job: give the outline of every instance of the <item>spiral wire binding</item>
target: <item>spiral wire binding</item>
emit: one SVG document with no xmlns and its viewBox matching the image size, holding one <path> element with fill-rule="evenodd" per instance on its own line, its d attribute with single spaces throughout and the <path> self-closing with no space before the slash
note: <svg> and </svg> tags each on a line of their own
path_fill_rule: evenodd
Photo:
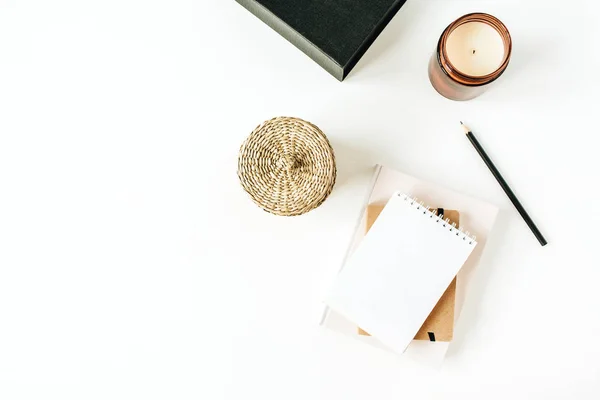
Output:
<svg viewBox="0 0 600 400">
<path fill-rule="evenodd" d="M 436 223 L 441 223 L 441 227 L 450 230 L 448 231 L 454 233 L 464 241 L 468 240 L 468 244 L 471 245 L 476 242 L 476 235 L 471 235 L 469 231 L 464 231 L 462 227 L 457 227 L 455 223 L 451 222 L 448 218 L 444 218 L 438 215 L 437 214 L 437 210 L 431 211 L 429 205 L 425 205 L 424 202 L 420 201 L 415 197 L 402 193 L 398 193 L 398 196 L 403 198 L 405 201 L 410 202 L 410 206 L 416 206 L 417 211 L 423 209 L 423 213 L 425 216 L 428 212 L 430 219 L 436 218 Z"/>
</svg>

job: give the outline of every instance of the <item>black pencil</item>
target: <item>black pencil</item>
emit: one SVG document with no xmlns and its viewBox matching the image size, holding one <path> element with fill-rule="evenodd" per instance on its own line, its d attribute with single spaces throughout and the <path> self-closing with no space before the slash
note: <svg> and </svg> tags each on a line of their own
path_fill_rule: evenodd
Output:
<svg viewBox="0 0 600 400">
<path fill-rule="evenodd" d="M 464 125 L 461 120 L 461 125 L 462 125 L 467 137 L 470 141 L 500 185 L 515 207 L 521 216 L 525 221 L 535 236 L 542 246 L 546 246 L 547 242 L 528 214 L 502 176 L 469 128 Z"/>
</svg>

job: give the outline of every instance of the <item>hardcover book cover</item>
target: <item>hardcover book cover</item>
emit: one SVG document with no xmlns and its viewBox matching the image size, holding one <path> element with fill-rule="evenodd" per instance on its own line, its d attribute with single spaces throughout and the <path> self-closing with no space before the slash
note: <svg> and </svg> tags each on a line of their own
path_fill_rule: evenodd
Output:
<svg viewBox="0 0 600 400">
<path fill-rule="evenodd" d="M 406 0 L 235 0 L 310 57 L 341 82 L 347 76 L 366 51 L 399 10 Z"/>
</svg>

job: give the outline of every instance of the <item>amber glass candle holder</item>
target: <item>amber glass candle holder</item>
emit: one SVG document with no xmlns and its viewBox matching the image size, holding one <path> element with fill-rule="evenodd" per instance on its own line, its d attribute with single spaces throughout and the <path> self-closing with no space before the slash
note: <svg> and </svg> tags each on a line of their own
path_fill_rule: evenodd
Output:
<svg viewBox="0 0 600 400">
<path fill-rule="evenodd" d="M 505 25 L 494 16 L 483 13 L 472 13 L 463 16 L 450 24 L 443 32 L 438 42 L 436 50 L 430 60 L 428 70 L 431 83 L 437 92 L 448 99 L 461 101 L 473 99 L 487 90 L 504 72 L 509 64 L 512 48 L 512 42 L 510 34 Z"/>
</svg>

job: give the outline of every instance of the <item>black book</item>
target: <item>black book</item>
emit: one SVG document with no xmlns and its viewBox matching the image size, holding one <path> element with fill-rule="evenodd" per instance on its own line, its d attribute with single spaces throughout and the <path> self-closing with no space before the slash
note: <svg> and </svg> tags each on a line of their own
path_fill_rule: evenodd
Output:
<svg viewBox="0 0 600 400">
<path fill-rule="evenodd" d="M 406 0 L 235 0 L 310 57 L 340 81 L 345 78 L 398 11 Z"/>
</svg>

